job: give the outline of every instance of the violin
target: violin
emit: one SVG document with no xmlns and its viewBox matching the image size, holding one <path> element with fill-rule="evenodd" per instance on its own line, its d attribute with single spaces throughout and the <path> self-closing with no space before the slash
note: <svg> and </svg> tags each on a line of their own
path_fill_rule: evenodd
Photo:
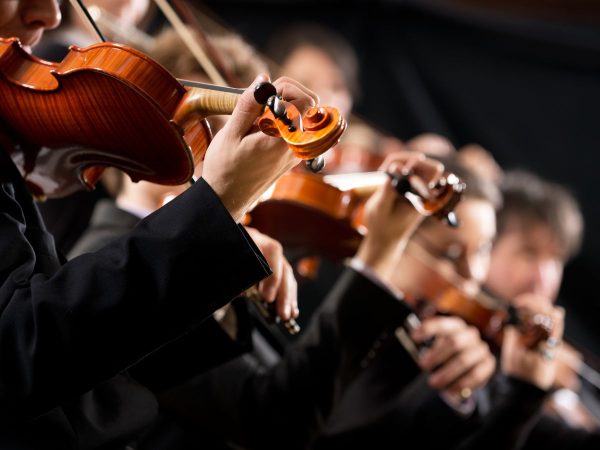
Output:
<svg viewBox="0 0 600 450">
<path fill-rule="evenodd" d="M 414 176 L 400 177 L 382 172 L 324 176 L 303 172 L 290 172 L 280 178 L 262 200 L 248 214 L 247 223 L 281 242 L 287 249 L 301 251 L 307 255 L 321 255 L 336 261 L 354 255 L 367 231 L 363 219 L 363 211 L 364 203 L 377 187 L 390 178 L 397 192 L 412 204 L 424 216 L 434 216 L 456 226 L 457 220 L 453 210 L 460 199 L 465 186 L 453 173 L 442 177 L 432 191 L 433 195 L 430 199 L 424 199 L 416 193 L 411 180 Z"/>
<path fill-rule="evenodd" d="M 502 344 L 503 328 L 507 325 L 515 325 L 521 333 L 521 344 L 530 349 L 536 348 L 540 342 L 547 340 L 551 335 L 554 325 L 553 320 L 546 315 L 517 309 L 483 291 L 468 292 L 460 288 L 462 284 L 458 277 L 443 275 L 434 269 L 435 263 L 425 248 L 414 242 L 408 251 L 417 264 L 422 264 L 427 271 L 429 283 L 424 287 L 424 300 L 418 303 L 417 308 L 423 316 L 435 312 L 456 315 L 477 328 L 490 344 L 499 349 Z M 557 374 L 554 387 L 557 389 L 545 404 L 546 410 L 561 417 L 572 426 L 592 430 L 600 427 L 600 419 L 580 400 L 581 378 L 585 380 L 596 389 L 600 389 L 600 374 L 585 362 L 581 353 L 571 344 L 564 342 L 556 349 Z"/>
<path fill-rule="evenodd" d="M 416 264 L 420 264 L 427 275 L 428 282 L 422 286 L 424 299 L 416 300 L 419 316 L 427 316 L 434 312 L 453 315 L 460 317 L 468 323 L 478 328 L 484 338 L 491 344 L 500 349 L 502 342 L 503 328 L 507 325 L 515 325 L 522 334 L 522 343 L 526 348 L 533 349 L 541 342 L 549 338 L 554 326 L 553 320 L 548 315 L 517 309 L 481 290 L 470 292 L 460 287 L 463 283 L 460 276 L 456 274 L 443 274 L 435 269 L 436 265 L 434 257 L 429 254 L 427 250 L 414 241 L 407 251 Z"/>
<path fill-rule="evenodd" d="M 213 114 L 231 114 L 242 90 L 198 83 L 193 87 L 185 87 L 165 69 L 146 55 L 129 47 L 112 43 L 102 43 L 83 48 L 72 46 L 67 56 L 59 63 L 44 61 L 27 53 L 16 38 L 0 39 L 0 118 L 14 146 L 7 149 L 21 171 L 32 194 L 40 198 L 66 195 L 84 186 L 92 190 L 106 166 L 116 167 L 127 173 L 134 181 L 143 180 L 161 184 L 176 185 L 191 181 L 195 164 L 202 160 L 211 138 L 211 130 L 204 117 Z M 281 137 L 301 160 L 311 160 L 327 150 L 337 142 L 346 128 L 346 122 L 335 108 L 318 106 L 310 109 L 303 117 L 293 105 L 278 98 L 274 87 L 266 82 L 255 92 L 256 99 L 266 107 L 256 125 L 267 134 Z"/>
</svg>

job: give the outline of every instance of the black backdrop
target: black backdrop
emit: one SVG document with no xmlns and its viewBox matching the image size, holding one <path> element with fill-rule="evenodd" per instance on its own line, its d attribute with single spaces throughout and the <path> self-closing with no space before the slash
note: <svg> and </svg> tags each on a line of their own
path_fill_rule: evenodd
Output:
<svg viewBox="0 0 600 450">
<path fill-rule="evenodd" d="M 474 141 L 489 149 L 504 167 L 523 167 L 569 186 L 581 202 L 586 220 L 586 233 L 583 251 L 566 269 L 561 298 L 569 312 L 568 335 L 578 343 L 600 355 L 600 297 L 595 283 L 600 281 L 600 237 L 594 232 L 600 228 L 600 211 L 596 197 L 600 192 L 597 186 L 600 137 L 600 26 L 556 20 L 546 21 L 451 7 L 440 1 L 298 1 L 286 0 L 256 1 L 208 0 L 203 2 L 219 17 L 260 48 L 282 27 L 297 21 L 313 20 L 333 27 L 350 40 L 360 56 L 362 97 L 356 109 L 361 116 L 402 139 L 427 131 L 437 132 L 451 139 L 457 147 Z"/>
</svg>

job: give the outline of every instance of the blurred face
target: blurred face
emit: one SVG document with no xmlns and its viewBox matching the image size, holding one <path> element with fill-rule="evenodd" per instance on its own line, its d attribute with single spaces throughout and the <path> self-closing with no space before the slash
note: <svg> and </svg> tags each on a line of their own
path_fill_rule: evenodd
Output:
<svg viewBox="0 0 600 450">
<path fill-rule="evenodd" d="M 85 3 L 89 6 L 94 5 L 99 7 L 121 20 L 125 24 L 133 26 L 137 25 L 145 15 L 149 5 L 149 0 L 95 0 Z"/>
<path fill-rule="evenodd" d="M 509 301 L 522 294 L 536 294 L 552 301 L 556 300 L 562 278 L 565 257 L 564 250 L 556 237 L 549 228 L 542 224 L 520 224 L 514 221 L 498 239 L 493 249 L 489 276 L 486 282 L 486 287 L 494 294 Z"/>
<path fill-rule="evenodd" d="M 434 219 L 430 219 L 415 235 L 408 249 L 409 257 L 407 261 L 407 281 L 406 290 L 417 298 L 427 296 L 427 289 L 432 286 L 433 273 L 443 274 L 448 278 L 455 280 L 460 287 L 468 291 L 477 288 L 486 278 L 489 266 L 491 249 L 496 230 L 495 211 L 492 205 L 484 200 L 465 198 L 460 202 L 455 211 L 460 221 L 460 226 L 454 229 Z M 425 261 L 418 255 L 428 255 Z"/>
<path fill-rule="evenodd" d="M 60 23 L 61 16 L 57 0 L 0 0 L 0 37 L 8 38 L 17 36 L 28 51 L 34 45 L 41 39 L 44 30 L 54 28 Z"/>
<path fill-rule="evenodd" d="M 320 98 L 320 104 L 324 106 L 332 106 L 337 108 L 343 116 L 348 116 L 352 108 L 353 100 L 349 89 L 346 83 L 343 73 L 327 55 L 316 47 L 308 46 L 304 46 L 299 48 L 292 52 L 282 67 L 281 73 L 297 80 L 318 94 Z"/>
</svg>

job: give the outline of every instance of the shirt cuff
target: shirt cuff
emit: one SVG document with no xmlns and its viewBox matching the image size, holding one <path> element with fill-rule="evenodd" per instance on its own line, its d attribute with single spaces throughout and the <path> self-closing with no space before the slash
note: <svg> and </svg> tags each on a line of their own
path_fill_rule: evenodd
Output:
<svg viewBox="0 0 600 450">
<path fill-rule="evenodd" d="M 476 399 L 478 392 L 476 391 L 472 393 L 472 395 L 467 398 L 463 398 L 460 394 L 452 394 L 446 391 L 443 391 L 438 394 L 442 400 L 457 413 L 466 418 L 470 416 L 474 413 L 477 404 Z"/>
<path fill-rule="evenodd" d="M 397 299 L 403 301 L 405 297 L 401 291 L 392 286 L 388 283 L 384 282 L 377 274 L 360 259 L 356 257 L 354 257 L 346 262 L 347 266 L 351 268 L 365 277 L 392 296 Z"/>
</svg>

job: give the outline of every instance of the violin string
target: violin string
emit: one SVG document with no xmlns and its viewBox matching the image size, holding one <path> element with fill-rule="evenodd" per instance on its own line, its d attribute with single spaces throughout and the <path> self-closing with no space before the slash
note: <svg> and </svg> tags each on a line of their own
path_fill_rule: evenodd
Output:
<svg viewBox="0 0 600 450">
<path fill-rule="evenodd" d="M 591 384 L 600 390 L 600 374 L 584 362 L 582 360 L 578 365 L 578 367 L 570 367 L 573 369 L 583 378 L 587 380 Z"/>
<path fill-rule="evenodd" d="M 179 16 L 186 24 L 189 28 L 195 32 L 195 37 L 203 50 L 218 72 L 223 78 L 228 86 L 237 87 L 245 87 L 243 82 L 238 78 L 230 67 L 225 63 L 223 55 L 213 46 L 209 38 L 204 31 L 204 26 L 200 22 L 200 18 L 202 14 L 185 0 L 171 0 L 170 3 Z"/>
<path fill-rule="evenodd" d="M 242 94 L 244 91 L 244 89 L 228 87 L 229 86 L 223 86 L 200 82 L 198 81 L 187 80 L 178 78 L 177 80 L 184 86 L 201 88 L 216 91 L 238 94 Z"/>
<path fill-rule="evenodd" d="M 101 42 L 105 42 L 107 41 L 105 37 L 99 28 L 83 2 L 83 0 L 70 0 L 71 4 L 80 16 L 84 19 L 84 23 L 91 28 L 92 32 L 97 35 Z"/>
<path fill-rule="evenodd" d="M 123 42 L 145 53 L 151 52 L 154 44 L 154 37 L 134 26 L 127 25 L 118 17 L 112 14 L 102 7 L 95 5 L 91 5 L 88 10 L 98 27 L 100 27 L 109 33 L 110 38 L 119 42 Z"/>
<path fill-rule="evenodd" d="M 568 357 L 559 359 L 563 362 L 572 370 L 595 387 L 600 390 L 600 374 L 593 368 L 584 361 L 582 356 L 579 358 L 575 359 Z M 568 344 L 577 350 L 577 347 L 572 343 L 565 341 Z"/>
<path fill-rule="evenodd" d="M 186 26 L 166 0 L 154 0 L 155 4 L 160 8 L 165 17 L 177 32 L 185 44 L 203 68 L 213 83 L 222 85 L 226 85 L 227 83 L 212 63 L 202 48 L 198 43 L 187 26 Z"/>
</svg>

